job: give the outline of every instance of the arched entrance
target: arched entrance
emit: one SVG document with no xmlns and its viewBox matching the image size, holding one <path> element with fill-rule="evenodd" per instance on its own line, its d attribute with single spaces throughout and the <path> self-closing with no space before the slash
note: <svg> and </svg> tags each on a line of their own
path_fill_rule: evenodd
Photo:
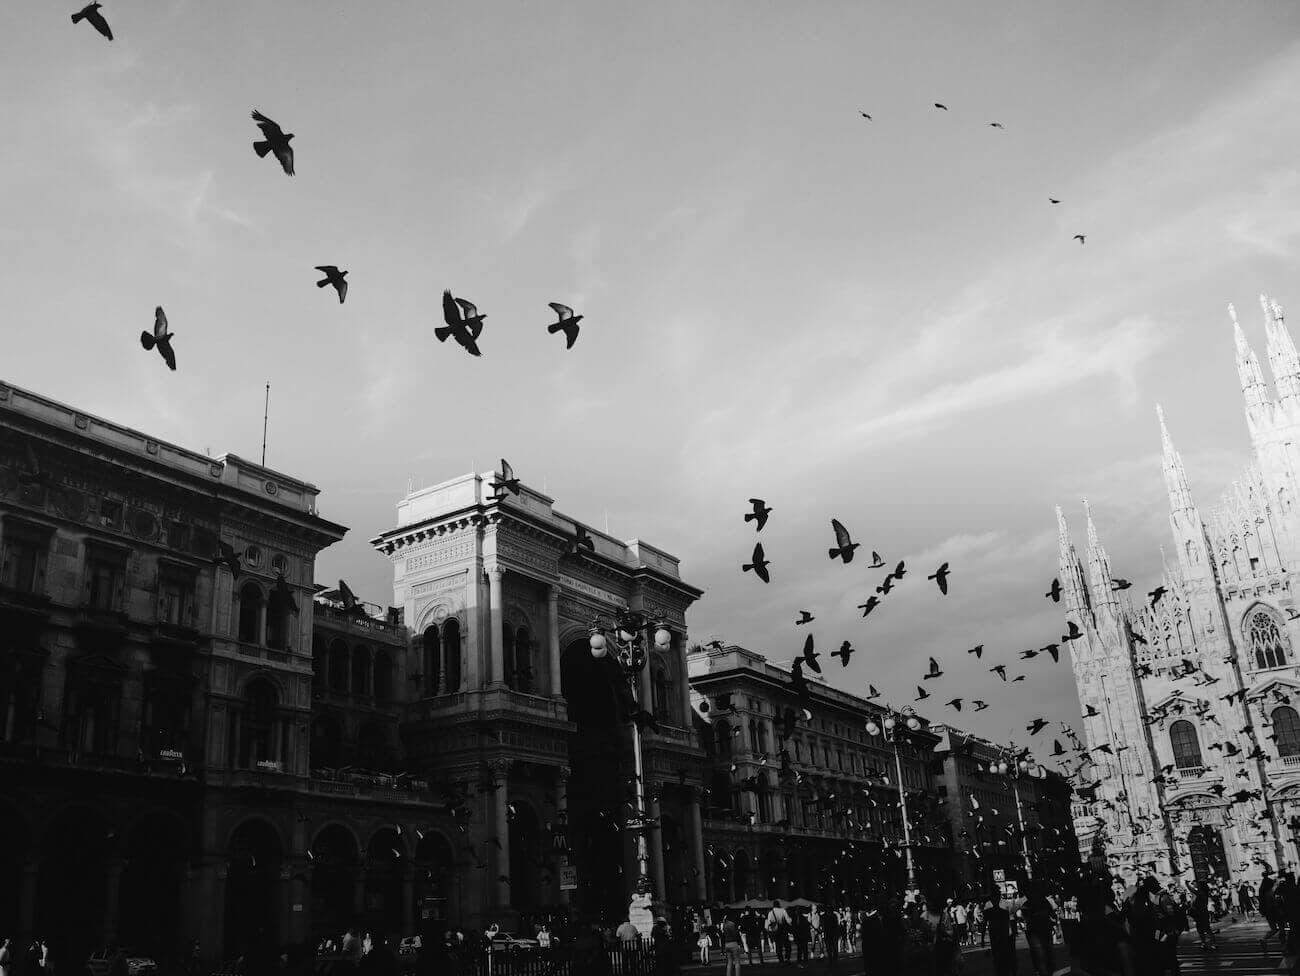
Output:
<svg viewBox="0 0 1300 976">
<path fill-rule="evenodd" d="M 58 945 L 65 959 L 81 960 L 110 936 L 106 929 L 106 897 L 109 885 L 117 882 L 111 875 L 120 869 L 120 863 L 114 858 L 113 833 L 98 811 L 88 807 L 74 807 L 59 811 L 46 823 L 43 835 L 35 921 L 36 931 L 52 945 Z"/>
<path fill-rule="evenodd" d="M 734 882 L 735 896 L 737 900 L 757 896 L 758 891 L 753 887 L 750 857 L 747 851 L 738 848 L 734 855 Z"/>
<path fill-rule="evenodd" d="M 543 854 L 537 817 L 530 805 L 524 803 L 514 802 L 514 812 L 509 821 L 510 880 L 511 906 L 519 910 L 535 909 L 548 900 L 540 889 L 538 863 Z"/>
<path fill-rule="evenodd" d="M 311 847 L 311 877 L 312 933 L 318 939 L 331 937 L 337 940 L 348 927 L 356 924 L 355 890 L 359 859 L 359 853 L 355 839 L 350 831 L 340 825 L 335 824 L 323 828 L 317 835 Z"/>
<path fill-rule="evenodd" d="M 279 942 L 277 893 L 281 855 L 280 839 L 272 826 L 264 820 L 254 819 L 243 822 L 233 833 L 229 846 L 225 895 L 224 958 L 250 955 L 256 959 L 275 955 Z"/>
<path fill-rule="evenodd" d="M 365 924 L 373 934 L 395 936 L 409 934 L 402 932 L 402 841 L 394 828 L 382 828 L 373 835 L 367 848 L 363 914 Z"/>
<path fill-rule="evenodd" d="M 453 852 L 450 843 L 441 834 L 429 833 L 419 839 L 415 851 L 413 888 L 418 929 L 425 937 L 441 937 L 449 920 L 455 921 L 461 919 L 460 895 Z"/>
<path fill-rule="evenodd" d="M 609 657 L 593 659 L 586 637 L 571 641 L 561 657 L 561 690 L 566 702 L 569 718 L 578 728 L 570 737 L 570 764 L 572 772 L 567 789 L 569 855 L 576 869 L 578 886 L 573 898 L 579 911 L 598 914 L 615 914 L 624 910 L 628 897 L 623 876 L 625 841 L 619 826 L 632 768 L 630 757 L 630 733 L 623 720 L 625 700 L 631 695 L 615 661 Z"/>
<path fill-rule="evenodd" d="M 190 828 L 179 815 L 170 811 L 156 811 L 138 820 L 130 829 L 125 842 L 125 861 L 121 878 L 118 936 L 121 943 L 148 954 L 160 961 L 181 951 L 186 933 L 180 929 L 184 915 L 182 893 L 190 845 Z"/>
<path fill-rule="evenodd" d="M 1188 848 L 1194 874 L 1198 883 L 1214 878 L 1226 881 L 1230 878 L 1220 830 L 1203 824 L 1192 829 L 1188 835 Z"/>
</svg>

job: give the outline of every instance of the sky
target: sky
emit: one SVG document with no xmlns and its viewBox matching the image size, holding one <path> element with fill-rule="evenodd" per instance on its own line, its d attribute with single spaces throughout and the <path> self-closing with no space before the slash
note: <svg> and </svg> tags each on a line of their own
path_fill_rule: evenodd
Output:
<svg viewBox="0 0 1300 976">
<path fill-rule="evenodd" d="M 47 0 L 1 4 L 0 259 L 7 319 L 0 378 L 189 448 L 259 458 L 265 383 L 271 383 L 267 465 L 320 486 L 319 512 L 351 531 L 317 560 L 317 578 L 383 605 L 392 600 L 392 568 L 368 541 L 392 525 L 403 493 L 509 460 L 523 481 L 548 492 L 560 512 L 679 555 L 683 578 L 707 591 L 688 616 L 691 641 L 725 640 L 788 662 L 810 629 L 826 652 L 848 639 L 859 651 L 847 668 L 825 657 L 830 682 L 855 693 L 874 683 L 895 706 L 910 702 L 930 654 L 946 666 L 924 713 L 989 737 L 1026 743 L 1032 717 L 1078 719 L 1070 667 L 1036 662 L 1013 694 L 984 669 L 1061 634 L 1062 610 L 1042 597 L 1058 567 L 1054 505 L 1062 504 L 1082 551 L 1085 496 L 1117 574 L 1152 589 L 1169 532 L 1154 404 L 1162 403 L 1198 503 L 1208 509 L 1251 457 L 1225 304 L 1232 302 L 1262 356 L 1261 290 L 1299 308 L 1300 8 L 1290 3 L 435 3 L 107 1 L 112 43 Z M 479 360 L 433 338 L 445 287 L 487 313 Z M 255 107 L 295 133 L 296 177 L 253 153 Z M 856 609 L 884 573 L 866 568 L 870 549 L 911 566 L 909 576 L 866 621 Z M 757 537 L 741 518 L 755 495 L 775 510 L 762 534 L 773 582 L 740 573 Z M 139 346 L 159 304 L 174 330 L 178 373 Z M 546 331 L 553 300 L 586 315 L 574 349 Z M 864 546 L 851 566 L 828 560 L 833 516 Z M 347 304 L 314 286 L 319 263 L 350 269 Z M 958 694 L 996 706 L 976 716 L 936 705 Z M 947 598 L 923 578 L 943 560 L 952 566 Z M 984 662 L 962 653 L 983 642 Z"/>
</svg>

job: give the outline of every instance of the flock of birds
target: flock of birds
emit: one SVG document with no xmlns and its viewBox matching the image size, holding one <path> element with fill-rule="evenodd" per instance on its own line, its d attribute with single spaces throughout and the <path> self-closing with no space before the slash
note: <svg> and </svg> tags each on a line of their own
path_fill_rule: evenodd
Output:
<svg viewBox="0 0 1300 976">
<path fill-rule="evenodd" d="M 453 297 L 450 291 L 443 291 L 443 326 L 435 328 L 435 336 L 440 343 L 452 338 L 472 356 L 482 356 L 477 343 L 487 316 L 479 313 L 475 305 L 466 299 Z M 295 175 L 295 157 L 291 143 L 296 134 L 284 131 L 281 125 L 255 108 L 250 114 L 264 138 L 253 142 L 253 150 L 260 159 L 272 154 L 288 177 Z M 158 305 L 152 332 L 143 330 L 139 340 L 146 351 L 157 350 L 169 369 L 175 371 L 178 365 L 165 311 Z M 571 349 L 577 340 L 583 315 L 575 313 L 571 307 L 552 301 L 549 306 L 558 318 L 546 327 L 549 334 L 564 333 L 567 349 Z M 84 21 L 109 40 L 113 40 L 113 33 L 103 13 L 101 2 L 92 2 L 70 16 L 74 25 Z M 348 271 L 332 264 L 314 266 L 324 277 L 316 283 L 319 288 L 333 287 L 342 305 L 348 293 Z"/>
</svg>

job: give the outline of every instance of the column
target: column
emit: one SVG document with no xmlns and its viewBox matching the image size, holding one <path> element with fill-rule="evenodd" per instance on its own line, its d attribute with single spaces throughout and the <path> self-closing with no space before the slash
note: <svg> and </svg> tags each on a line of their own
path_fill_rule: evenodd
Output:
<svg viewBox="0 0 1300 976">
<path fill-rule="evenodd" d="M 401 882 L 402 916 L 402 937 L 410 936 L 415 934 L 414 892 L 414 865 L 408 860 L 404 860 L 402 867 Z"/>
<path fill-rule="evenodd" d="M 490 639 L 491 659 L 487 677 L 489 683 L 501 684 L 505 682 L 503 639 L 503 579 L 504 571 L 497 566 L 488 567 L 489 585 Z"/>
<path fill-rule="evenodd" d="M 110 944 L 116 941 L 119 911 L 120 883 L 124 860 L 118 857 L 110 857 L 107 861 L 104 881 L 105 890 L 103 930 L 105 943 Z"/>
<path fill-rule="evenodd" d="M 490 773 L 493 786 L 493 796 L 492 800 L 494 808 L 496 836 L 500 843 L 500 848 L 491 845 L 495 855 L 493 881 L 495 885 L 497 907 L 508 907 L 511 903 L 509 883 L 498 880 L 501 876 L 510 876 L 510 846 L 508 812 L 508 772 L 510 764 L 508 760 L 498 760 L 490 763 Z"/>
<path fill-rule="evenodd" d="M 481 560 L 476 558 L 471 566 L 466 585 L 466 604 L 464 635 L 466 652 L 463 662 L 463 674 L 464 686 L 467 692 L 479 692 L 486 683 L 483 673 L 482 653 L 485 645 L 482 638 L 481 590 L 482 566 Z M 444 655 L 448 652 L 444 641 Z M 452 693 L 460 689 L 447 689 Z"/>
<path fill-rule="evenodd" d="M 567 767 L 559 767 L 556 772 L 556 778 L 557 830 L 564 831 L 567 845 L 567 796 L 568 780 L 571 774 L 571 769 Z M 561 883 L 561 876 L 560 867 L 571 862 L 566 845 L 566 850 L 556 857 L 556 876 L 557 884 Z M 559 905 L 568 906 L 570 902 L 571 892 L 560 888 L 559 893 Z"/>
<path fill-rule="evenodd" d="M 673 628 L 673 642 L 669 653 L 674 654 L 677 673 L 681 677 L 680 686 L 680 691 L 682 699 L 682 725 L 689 730 L 693 728 L 691 694 L 686 652 L 687 638 L 685 631 L 679 631 Z"/>
<path fill-rule="evenodd" d="M 551 584 L 548 593 L 548 637 L 550 686 L 548 690 L 551 697 L 560 697 L 562 688 L 561 667 L 561 651 L 559 637 L 558 603 L 561 590 L 557 584 Z"/>
<path fill-rule="evenodd" d="M 650 878 L 656 904 L 663 905 L 667 903 L 662 837 L 662 828 L 657 827 L 647 831 Z M 648 798 L 647 816 L 657 821 L 661 814 L 661 805 L 658 797 Z"/>
<path fill-rule="evenodd" d="M 707 902 L 707 893 L 705 871 L 704 844 L 701 809 L 701 794 L 699 788 L 692 788 L 690 804 L 692 859 L 695 876 L 695 889 L 696 899 L 701 902 Z"/>
</svg>

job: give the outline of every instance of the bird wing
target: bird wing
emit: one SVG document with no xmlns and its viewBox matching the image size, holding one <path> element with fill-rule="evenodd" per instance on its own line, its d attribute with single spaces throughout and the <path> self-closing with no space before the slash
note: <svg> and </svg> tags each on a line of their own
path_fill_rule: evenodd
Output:
<svg viewBox="0 0 1300 976">
<path fill-rule="evenodd" d="M 449 290 L 444 290 L 443 299 L 443 311 L 444 321 L 450 326 L 456 326 L 461 324 L 462 320 L 461 308 L 451 294 Z"/>
<path fill-rule="evenodd" d="M 569 307 L 559 303 L 551 302 L 548 304 L 556 313 L 561 321 L 573 317 L 573 310 Z"/>
<path fill-rule="evenodd" d="M 946 595 L 948 591 L 947 576 L 946 574 L 941 574 L 936 577 L 936 581 L 940 590 L 943 595 Z"/>
<path fill-rule="evenodd" d="M 762 543 L 756 543 L 752 555 L 752 560 L 756 565 L 764 561 L 764 551 Z"/>
<path fill-rule="evenodd" d="M 100 33 L 109 40 L 113 40 L 113 34 L 107 22 L 103 16 L 99 11 L 89 7 L 86 12 L 86 18 L 96 29 Z"/>
<path fill-rule="evenodd" d="M 501 461 L 502 481 L 510 481 L 514 479 L 514 475 L 513 468 L 506 459 L 502 458 Z"/>
<path fill-rule="evenodd" d="M 456 331 L 455 336 L 457 340 L 471 355 L 480 356 L 481 353 L 477 346 L 475 340 L 478 334 L 472 334 L 463 328 Z"/>
<path fill-rule="evenodd" d="M 251 112 L 251 117 L 257 122 L 259 127 L 269 140 L 274 142 L 283 139 L 283 131 L 279 125 L 256 109 Z"/>
<path fill-rule="evenodd" d="M 274 148 L 274 153 L 277 159 L 281 164 L 283 169 L 287 175 L 295 175 L 294 170 L 294 155 L 292 147 L 286 144 L 279 145 Z"/>
<path fill-rule="evenodd" d="M 161 338 L 169 334 L 169 328 L 167 319 L 164 311 L 162 307 L 158 306 L 155 311 L 154 338 Z"/>
<path fill-rule="evenodd" d="M 170 342 L 170 336 L 163 336 L 156 339 L 156 344 L 159 351 L 168 366 L 171 370 L 175 371 L 176 367 L 176 362 L 175 355 Z"/>
<path fill-rule="evenodd" d="M 481 319 L 472 321 L 468 320 L 465 323 L 465 328 L 471 338 L 477 340 L 483 329 L 483 323 Z"/>
<path fill-rule="evenodd" d="M 332 277 L 339 272 L 339 267 L 332 265 L 327 265 L 325 266 L 315 266 L 315 269 L 324 273 Z"/>
<path fill-rule="evenodd" d="M 838 519 L 832 518 L 832 524 L 838 546 L 842 548 L 851 544 L 851 540 L 848 531 Z"/>
<path fill-rule="evenodd" d="M 563 330 L 566 337 L 566 349 L 572 348 L 578 336 L 579 328 L 576 324 L 570 322 L 565 324 Z"/>
<path fill-rule="evenodd" d="M 476 306 L 467 300 L 458 298 L 455 300 L 460 307 L 466 318 L 472 318 L 478 315 Z"/>
<path fill-rule="evenodd" d="M 336 286 L 339 296 L 340 303 L 341 305 L 346 297 L 348 289 L 348 283 L 345 278 L 344 280 L 339 280 Z"/>
</svg>

